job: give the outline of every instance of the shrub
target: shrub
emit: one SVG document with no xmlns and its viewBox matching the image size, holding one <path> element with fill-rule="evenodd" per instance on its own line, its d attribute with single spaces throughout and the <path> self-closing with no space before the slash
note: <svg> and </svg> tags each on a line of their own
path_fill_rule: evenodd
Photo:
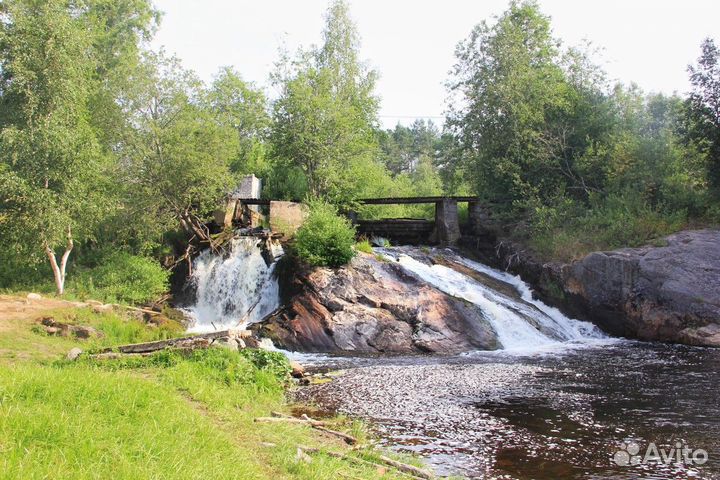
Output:
<svg viewBox="0 0 720 480">
<path fill-rule="evenodd" d="M 373 253 L 372 246 L 367 238 L 366 238 L 356 243 L 355 248 L 358 251 L 365 253 L 371 254 Z"/>
<path fill-rule="evenodd" d="M 295 238 L 295 249 L 299 257 L 312 265 L 337 267 L 348 263 L 355 254 L 353 247 L 355 243 L 355 232 L 349 220 L 338 215 L 336 208 L 326 202 L 316 201 L 309 201 L 310 213 L 304 224 L 297 232 Z"/>
<path fill-rule="evenodd" d="M 100 260 L 95 268 L 79 269 L 70 280 L 70 288 L 74 294 L 83 297 L 91 297 L 106 301 L 117 302 L 124 302 L 134 304 L 146 302 L 159 296 L 168 289 L 169 272 L 161 267 L 156 261 L 146 257 L 135 256 L 124 252 L 115 252 Z"/>
</svg>

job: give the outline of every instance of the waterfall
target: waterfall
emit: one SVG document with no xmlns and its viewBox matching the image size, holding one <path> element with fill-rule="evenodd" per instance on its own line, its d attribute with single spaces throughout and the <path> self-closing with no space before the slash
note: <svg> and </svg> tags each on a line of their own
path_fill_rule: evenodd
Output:
<svg viewBox="0 0 720 480">
<path fill-rule="evenodd" d="M 484 283 L 473 277 L 442 264 L 429 264 L 414 258 L 413 253 L 423 255 L 416 249 L 404 249 L 384 248 L 375 250 L 389 260 L 397 262 L 409 273 L 450 295 L 461 298 L 478 306 L 495 331 L 499 341 L 505 350 L 521 350 L 534 349 L 564 342 L 586 342 L 606 338 L 600 330 L 590 323 L 568 318 L 559 311 L 532 297 L 531 289 L 520 278 L 475 262 L 460 256 L 449 250 L 442 251 L 442 256 L 447 259 L 502 284 L 512 290 L 517 295 L 510 295 L 493 287 L 490 282 Z"/>
<path fill-rule="evenodd" d="M 189 331 L 198 333 L 240 327 L 258 321 L 278 307 L 280 303 L 278 284 L 273 274 L 276 263 L 273 261 L 282 255 L 282 247 L 271 243 L 270 252 L 273 262 L 269 266 L 265 260 L 259 239 L 255 237 L 242 237 L 232 240 L 230 254 L 224 256 L 215 254 L 209 250 L 204 251 L 194 260 L 191 284 L 195 289 L 196 297 L 195 304 L 184 310 L 193 319 Z"/>
</svg>

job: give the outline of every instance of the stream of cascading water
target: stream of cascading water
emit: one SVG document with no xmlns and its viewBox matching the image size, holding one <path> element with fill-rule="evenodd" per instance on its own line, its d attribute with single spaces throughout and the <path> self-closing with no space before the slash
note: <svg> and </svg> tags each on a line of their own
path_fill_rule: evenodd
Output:
<svg viewBox="0 0 720 480">
<path fill-rule="evenodd" d="M 397 262 L 408 272 L 448 294 L 468 301 L 478 306 L 495 331 L 504 350 L 532 350 L 564 342 L 590 342 L 607 338 L 597 327 L 589 323 L 568 318 L 559 311 L 533 298 L 529 286 L 518 277 L 491 268 L 460 256 L 451 251 L 444 251 L 443 255 L 451 260 L 512 287 L 517 293 L 517 298 L 513 298 L 494 289 L 467 275 L 440 264 L 429 265 L 416 259 L 400 250 L 389 248 L 377 249 L 385 258 Z M 404 251 L 412 253 L 412 249 Z"/>
<path fill-rule="evenodd" d="M 278 284 L 274 275 L 275 261 L 268 266 L 263 256 L 259 238 L 253 237 L 242 237 L 233 240 L 229 254 L 225 256 L 219 255 L 207 250 L 200 254 L 194 261 L 191 281 L 196 293 L 196 303 L 184 310 L 193 319 L 189 332 L 199 333 L 241 327 L 258 321 L 278 307 L 280 303 Z M 281 245 L 273 244 L 271 254 L 276 259 L 283 254 Z"/>
</svg>

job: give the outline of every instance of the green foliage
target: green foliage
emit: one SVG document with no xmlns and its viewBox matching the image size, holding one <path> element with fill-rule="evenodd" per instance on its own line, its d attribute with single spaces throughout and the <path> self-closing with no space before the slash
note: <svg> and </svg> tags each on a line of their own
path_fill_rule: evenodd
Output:
<svg viewBox="0 0 720 480">
<path fill-rule="evenodd" d="M 687 217 L 686 212 L 673 209 L 652 208 L 637 192 L 627 192 L 600 199 L 593 198 L 593 208 L 587 210 L 567 202 L 555 208 L 547 207 L 536 210 L 532 223 L 534 231 L 529 237 L 529 243 L 541 255 L 552 258 L 566 260 L 573 260 L 591 251 L 645 245 L 687 226 Z"/>
<path fill-rule="evenodd" d="M 690 69 L 695 92 L 686 103 L 676 96 L 646 95 L 635 85 L 610 88 L 604 72 L 593 63 L 588 49 L 560 49 L 560 42 L 551 35 L 550 21 L 533 1 L 514 1 L 493 25 L 482 22 L 457 49 L 457 61 L 449 87 L 456 98 L 447 122 L 453 137 L 444 148 L 454 154 L 442 171 L 446 188 L 469 181 L 476 194 L 493 204 L 494 218 L 514 227 L 511 234 L 525 239 L 550 256 L 578 255 L 593 250 L 641 244 L 685 226 L 690 222 L 709 223 L 718 222 L 706 188 L 711 179 L 705 168 L 705 157 L 711 158 L 712 133 L 695 129 L 698 124 L 711 125 L 713 120 L 702 116 L 713 110 L 712 80 L 718 52 L 706 41 L 698 67 Z"/>
<path fill-rule="evenodd" d="M 686 103 L 686 115 L 684 129 L 686 141 L 693 147 L 704 154 L 706 158 L 706 166 L 707 178 L 712 192 L 716 198 L 720 198 L 720 50 L 712 39 L 708 38 L 703 41 L 701 48 L 702 52 L 697 64 L 688 68 L 693 89 Z"/>
<path fill-rule="evenodd" d="M 370 243 L 368 239 L 365 238 L 355 244 L 355 249 L 360 252 L 371 254 L 373 253 L 372 245 Z"/>
<path fill-rule="evenodd" d="M 312 265 L 338 267 L 347 263 L 354 257 L 355 231 L 348 219 L 338 215 L 336 208 L 322 201 L 316 200 L 309 202 L 310 212 L 305 222 L 297 232 L 294 241 L 294 248 L 301 259 Z"/>
<path fill-rule="evenodd" d="M 373 93 L 376 77 L 375 72 L 367 70 L 358 58 L 359 38 L 356 27 L 350 19 L 347 4 L 341 0 L 336 0 L 331 4 L 327 14 L 322 46 L 300 53 L 296 59 L 283 58 L 273 80 L 281 89 L 280 98 L 273 104 L 273 121 L 270 137 L 275 161 L 280 165 L 291 165 L 300 169 L 304 175 L 309 194 L 330 198 L 336 204 L 345 203 L 362 195 L 375 179 L 388 176 L 382 165 L 376 160 L 377 144 L 375 129 L 377 118 L 378 100 Z"/>
<path fill-rule="evenodd" d="M 161 267 L 157 262 L 149 258 L 136 256 L 123 252 L 115 252 L 101 258 L 93 268 L 79 268 L 75 276 L 70 282 L 69 287 L 76 296 L 102 300 L 108 302 L 118 302 L 134 304 L 140 304 L 156 298 L 168 290 L 169 272 Z"/>
<path fill-rule="evenodd" d="M 244 349 L 239 352 L 241 356 L 248 360 L 258 369 L 267 372 L 281 380 L 287 380 L 292 370 L 286 356 L 279 352 L 260 349 Z"/>
</svg>

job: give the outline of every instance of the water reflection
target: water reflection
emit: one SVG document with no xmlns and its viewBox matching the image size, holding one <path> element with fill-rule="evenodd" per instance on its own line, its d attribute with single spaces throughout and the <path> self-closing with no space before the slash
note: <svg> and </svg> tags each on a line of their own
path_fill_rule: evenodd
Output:
<svg viewBox="0 0 720 480">
<path fill-rule="evenodd" d="M 496 352 L 445 358 L 318 358 L 316 368 L 344 368 L 347 372 L 330 383 L 308 387 L 297 393 L 300 399 L 313 401 L 326 408 L 371 420 L 386 446 L 423 455 L 439 474 L 463 475 L 474 478 L 529 479 L 599 478 L 630 479 L 720 478 L 720 419 L 717 414 L 720 397 L 720 351 L 690 347 L 624 342 L 571 350 L 550 352 L 539 355 L 508 355 Z M 709 461 L 701 466 L 680 463 L 618 466 L 611 461 L 620 444 L 633 439 L 644 450 L 650 442 L 669 450 L 679 442 L 692 448 L 704 448 L 709 454 Z"/>
</svg>

